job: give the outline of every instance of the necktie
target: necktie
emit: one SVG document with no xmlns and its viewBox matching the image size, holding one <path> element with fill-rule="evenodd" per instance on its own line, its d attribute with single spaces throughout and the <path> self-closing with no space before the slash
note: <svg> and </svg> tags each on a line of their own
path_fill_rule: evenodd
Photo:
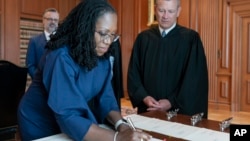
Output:
<svg viewBox="0 0 250 141">
<path fill-rule="evenodd" d="M 164 30 L 162 33 L 162 37 L 165 37 L 166 36 L 166 32 Z"/>
</svg>

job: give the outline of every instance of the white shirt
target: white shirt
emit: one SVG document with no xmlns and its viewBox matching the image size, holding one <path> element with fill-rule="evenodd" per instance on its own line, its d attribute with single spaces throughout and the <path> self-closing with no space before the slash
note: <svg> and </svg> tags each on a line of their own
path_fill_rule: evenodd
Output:
<svg viewBox="0 0 250 141">
<path fill-rule="evenodd" d="M 176 25 L 176 23 L 174 24 L 169 28 L 166 30 L 165 29 L 166 36 Z M 159 26 L 160 33 L 162 33 L 164 29 L 163 29 Z"/>
<path fill-rule="evenodd" d="M 47 41 L 51 40 L 50 39 L 50 33 L 48 33 L 48 32 L 44 30 L 44 33 Z"/>
</svg>

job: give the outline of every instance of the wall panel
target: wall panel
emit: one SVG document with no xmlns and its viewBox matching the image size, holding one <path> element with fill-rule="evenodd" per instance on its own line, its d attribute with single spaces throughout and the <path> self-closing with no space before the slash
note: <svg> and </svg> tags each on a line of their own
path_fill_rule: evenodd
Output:
<svg viewBox="0 0 250 141">
<path fill-rule="evenodd" d="M 58 0 L 21 0 L 21 10 L 20 8 L 21 12 L 21 17 L 25 17 L 35 19 L 41 19 L 41 16 L 46 8 L 53 7 L 58 9 L 59 5 Z"/>
<path fill-rule="evenodd" d="M 216 62 L 220 62 L 225 59 L 229 62 L 229 52 L 226 52 L 226 50 L 222 50 L 221 47 L 221 42 L 222 20 L 221 20 L 223 16 L 222 13 L 222 1 L 214 0 L 204 0 L 201 2 L 199 2 L 198 9 L 198 19 L 196 28 L 199 33 L 200 33 L 203 43 L 207 59 L 209 74 L 209 97 L 210 105 L 216 106 L 218 109 L 218 104 L 222 104 L 224 108 L 229 109 L 230 105 L 229 100 L 230 102 L 231 90 L 230 92 L 231 80 L 231 75 L 227 75 L 229 71 L 230 70 L 224 71 L 218 71 L 218 67 Z"/>
<path fill-rule="evenodd" d="M 135 34 L 134 27 L 135 20 L 134 17 L 136 13 L 135 12 L 136 7 L 135 6 L 135 1 L 133 0 L 122 0 L 122 18 L 121 23 L 122 21 L 121 28 L 121 35 L 122 51 L 122 55 L 123 65 L 122 63 L 123 70 L 124 86 L 125 96 L 127 93 L 127 72 L 129 60 L 134 39 L 135 38 L 134 35 Z"/>
<path fill-rule="evenodd" d="M 19 64 L 19 22 L 19 0 L 4 0 L 4 6 L 3 12 L 4 14 L 2 20 L 3 18 L 3 27 L 1 32 L 4 37 L 3 37 L 1 49 L 2 49 L 1 56 L 2 54 L 1 58 L 9 60 L 15 63 Z"/>
<path fill-rule="evenodd" d="M 178 19 L 178 23 L 184 26 L 189 27 L 190 27 L 190 15 L 191 17 L 190 13 L 191 11 L 190 4 L 191 0 L 182 0 L 181 3 L 181 12 Z"/>
<path fill-rule="evenodd" d="M 58 10 L 60 14 L 60 19 L 63 20 L 74 7 L 78 4 L 80 0 L 59 0 L 58 4 L 59 2 Z"/>
<path fill-rule="evenodd" d="M 43 13 L 44 9 L 48 8 L 49 7 L 54 7 L 58 9 L 61 9 L 63 14 L 59 16 L 64 16 L 68 13 L 71 8 L 75 6 L 76 3 L 80 1 L 81 0 L 62 0 L 59 6 L 59 0 L 41 0 L 43 1 L 37 0 L 1 0 L 0 3 L 0 55 L 0 59 L 5 59 L 10 61 L 19 65 L 20 63 L 20 20 L 23 19 L 37 21 L 42 21 L 41 16 Z M 66 4 L 66 9 L 65 7 Z"/>
<path fill-rule="evenodd" d="M 4 15 L 3 17 L 4 13 L 3 11 L 4 5 L 4 1 L 2 0 L 0 0 L 0 59 L 2 59 L 4 54 L 3 53 L 4 47 L 3 49 L 4 44 L 3 46 L 4 35 L 3 37 L 4 34 L 3 32 L 4 20 L 3 19 Z"/>
</svg>

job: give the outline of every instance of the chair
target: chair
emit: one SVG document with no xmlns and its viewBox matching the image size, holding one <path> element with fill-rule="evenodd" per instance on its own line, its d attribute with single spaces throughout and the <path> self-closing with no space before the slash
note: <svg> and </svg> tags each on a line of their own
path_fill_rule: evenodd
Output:
<svg viewBox="0 0 250 141">
<path fill-rule="evenodd" d="M 25 92 L 27 77 L 27 68 L 18 66 L 8 61 L 4 60 L 0 60 L 0 141 L 8 140 L 11 139 L 15 138 L 16 133 L 18 128 L 17 127 L 17 109 L 19 101 L 22 96 Z"/>
</svg>

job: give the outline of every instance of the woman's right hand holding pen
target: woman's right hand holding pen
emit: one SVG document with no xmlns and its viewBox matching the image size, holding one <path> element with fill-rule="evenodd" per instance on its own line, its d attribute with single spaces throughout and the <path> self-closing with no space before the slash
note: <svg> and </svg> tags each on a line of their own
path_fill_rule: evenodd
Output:
<svg viewBox="0 0 250 141">
<path fill-rule="evenodd" d="M 119 132 L 117 133 L 116 137 L 117 138 L 113 140 L 115 141 L 148 141 L 153 137 L 147 133 L 143 132 L 142 130 L 136 129 L 131 119 L 128 117 L 126 121 L 127 121 L 127 124 L 122 124 L 118 129 Z"/>
<path fill-rule="evenodd" d="M 120 132 L 118 132 L 118 133 L 115 141 L 151 141 L 149 140 L 153 137 L 152 136 L 146 133 L 141 130 L 137 129 L 135 130 L 128 129 Z"/>
</svg>

